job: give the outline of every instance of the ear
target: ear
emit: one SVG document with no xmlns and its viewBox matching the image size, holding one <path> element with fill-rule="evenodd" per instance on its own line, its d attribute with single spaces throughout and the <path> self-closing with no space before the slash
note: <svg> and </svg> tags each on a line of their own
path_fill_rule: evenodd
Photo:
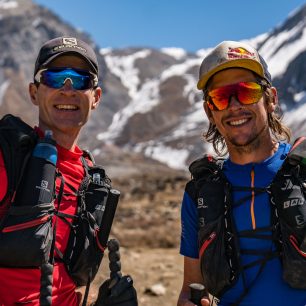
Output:
<svg viewBox="0 0 306 306">
<path fill-rule="evenodd" d="M 277 89 L 275 87 L 271 87 L 269 91 L 269 98 L 268 102 L 267 109 L 269 113 L 273 113 L 275 110 L 278 104 L 278 98 Z"/>
<path fill-rule="evenodd" d="M 102 89 L 100 87 L 96 87 L 98 88 L 94 89 L 94 95 L 93 99 L 94 99 L 92 106 L 92 109 L 96 109 L 98 106 L 100 102 L 102 94 Z"/>
<path fill-rule="evenodd" d="M 33 83 L 30 83 L 29 86 L 29 93 L 31 100 L 34 105 L 38 105 L 39 104 L 38 101 L 37 95 L 38 89 L 37 85 Z"/>
<path fill-rule="evenodd" d="M 210 123 L 215 124 L 215 123 L 212 113 L 211 109 L 210 109 L 205 101 L 203 103 L 203 107 L 208 118 L 210 122 Z"/>
</svg>

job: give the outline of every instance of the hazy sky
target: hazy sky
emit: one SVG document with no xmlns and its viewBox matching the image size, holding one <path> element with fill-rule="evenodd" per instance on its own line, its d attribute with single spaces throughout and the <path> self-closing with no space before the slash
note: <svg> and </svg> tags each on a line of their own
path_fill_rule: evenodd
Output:
<svg viewBox="0 0 306 306">
<path fill-rule="evenodd" d="M 34 0 L 34 2 L 46 6 L 72 25 L 88 33 L 100 47 L 122 48 L 131 46 L 161 48 L 166 47 L 180 47 L 192 52 L 202 48 L 212 47 L 223 40 L 238 40 L 251 38 L 270 30 L 284 21 L 291 12 L 298 8 L 306 2 L 301 0 L 258 0 L 254 1 L 240 0 L 225 1 L 219 0 L 108 0 Z"/>
</svg>

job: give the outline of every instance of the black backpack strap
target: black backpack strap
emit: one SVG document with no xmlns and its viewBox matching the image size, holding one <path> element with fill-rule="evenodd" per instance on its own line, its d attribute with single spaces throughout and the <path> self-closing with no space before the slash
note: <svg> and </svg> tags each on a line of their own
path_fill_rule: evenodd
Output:
<svg viewBox="0 0 306 306">
<path fill-rule="evenodd" d="M 189 167 L 189 170 L 192 176 L 195 180 L 199 180 L 203 178 L 203 176 L 206 180 L 208 177 L 215 176 L 218 172 L 220 175 L 221 171 L 222 167 L 223 167 L 224 159 L 222 159 L 216 158 L 211 155 L 205 154 L 203 157 L 196 160 L 191 163 Z"/>
<path fill-rule="evenodd" d="M 92 154 L 89 150 L 83 150 L 83 154 L 82 157 L 87 158 L 93 163 L 94 166 L 95 164 L 95 160 Z"/>
<path fill-rule="evenodd" d="M 260 228 L 255 230 L 248 230 L 237 232 L 231 213 L 232 208 L 240 205 L 244 202 L 249 199 L 249 196 L 244 197 L 238 202 L 234 204 L 231 200 L 233 191 L 240 191 L 253 190 L 256 195 L 267 191 L 266 188 L 253 188 L 241 186 L 232 186 L 227 180 L 222 170 L 225 159 L 218 159 L 209 155 L 205 155 L 204 157 L 193 162 L 189 168 L 193 178 L 189 183 L 191 187 L 187 185 L 188 191 L 194 189 L 192 196 L 197 200 L 199 195 L 204 198 L 206 194 L 206 206 L 210 207 L 210 203 L 214 204 L 214 210 L 211 214 L 216 211 L 217 204 L 221 202 L 223 198 L 228 200 L 223 202 L 224 208 L 224 216 L 227 226 L 225 232 L 224 240 L 230 244 L 226 248 L 226 253 L 233 255 L 228 255 L 231 263 L 232 273 L 232 283 L 234 283 L 240 273 L 243 284 L 243 290 L 233 306 L 239 305 L 243 299 L 247 294 L 261 274 L 267 262 L 273 258 L 279 256 L 278 252 L 248 249 L 240 249 L 239 242 L 232 238 L 243 237 L 261 239 L 273 240 L 273 235 L 266 235 L 265 231 L 274 229 L 272 227 Z M 239 256 L 235 256 L 234 252 L 238 254 L 253 255 L 261 255 L 261 258 L 246 265 L 242 264 Z M 259 264 L 257 273 L 251 283 L 247 284 L 245 276 L 245 270 Z M 202 222 L 208 225 L 211 219 L 209 219 L 210 213 L 207 211 L 205 216 L 208 216 L 208 222 Z M 218 297 L 224 293 L 230 287 L 226 287 L 220 292 Z M 223 187 L 225 196 L 220 194 Z M 219 186 L 217 189 L 213 186 Z M 231 239 L 227 238 L 228 234 Z M 220 189 L 220 185 L 224 186 Z"/>
<path fill-rule="evenodd" d="M 0 121 L 0 148 L 2 152 L 3 157 L 8 179 L 8 186 L 7 193 L 4 198 L 5 199 L 9 198 L 13 199 L 16 190 L 22 176 L 22 173 L 33 149 L 37 141 L 38 136 L 33 129 L 19 118 L 14 116 L 10 114 L 6 114 Z"/>
<path fill-rule="evenodd" d="M 107 198 L 106 206 L 102 216 L 103 222 L 103 231 L 97 231 L 97 243 L 103 251 L 103 253 L 106 246 L 110 232 L 111 227 L 114 217 L 116 209 L 119 199 L 120 193 L 116 190 L 111 189 Z M 102 175 L 100 178 L 104 183 L 110 187 L 111 180 L 106 174 L 103 167 L 96 165 L 94 158 L 90 151 L 86 150 L 83 150 L 83 155 L 81 156 L 81 160 L 85 171 L 86 177 L 81 184 L 81 186 L 84 182 L 87 187 L 89 177 L 92 177 L 96 170 L 99 169 L 99 173 Z M 92 270 L 88 277 L 86 285 L 83 299 L 82 306 L 86 306 L 88 298 L 92 276 Z M 89 165 L 88 160 L 92 161 L 91 162 L 93 166 Z M 80 186 L 79 190 L 84 189 Z"/>
<path fill-rule="evenodd" d="M 53 238 L 51 248 L 50 250 L 49 261 L 41 266 L 40 293 L 40 306 L 51 306 L 52 304 L 52 292 L 53 280 L 54 260 L 54 256 L 56 236 L 57 222 L 57 216 L 56 216 L 53 228 Z M 62 197 L 64 186 L 64 180 L 63 176 L 59 173 L 57 173 L 57 177 L 59 177 L 61 181 L 59 192 L 57 196 L 58 202 L 57 210 L 56 211 L 56 215 L 58 214 Z"/>
<path fill-rule="evenodd" d="M 276 207 L 278 216 L 288 224 L 291 226 L 301 228 L 305 226 L 306 222 L 306 200 L 305 202 L 306 186 L 306 137 L 299 137 L 294 143 L 291 149 L 287 155 L 281 167 L 278 171 L 268 189 L 268 191 L 271 195 L 271 203 Z M 298 205 L 295 205 L 295 202 L 291 204 L 291 198 L 298 202 Z"/>
</svg>

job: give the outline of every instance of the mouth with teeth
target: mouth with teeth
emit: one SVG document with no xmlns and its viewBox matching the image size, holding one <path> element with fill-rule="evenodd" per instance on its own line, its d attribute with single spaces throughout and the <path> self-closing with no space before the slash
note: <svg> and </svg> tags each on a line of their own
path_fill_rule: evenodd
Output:
<svg viewBox="0 0 306 306">
<path fill-rule="evenodd" d="M 65 104 L 58 104 L 60 105 L 55 105 L 54 107 L 59 110 L 64 111 L 74 111 L 79 109 L 79 107 L 75 105 L 70 104 L 66 105 L 67 104 L 63 105 Z"/>
<path fill-rule="evenodd" d="M 229 125 L 234 126 L 238 126 L 243 124 L 247 122 L 248 121 L 250 120 L 248 119 L 241 119 L 239 120 L 233 120 L 228 122 Z"/>
</svg>

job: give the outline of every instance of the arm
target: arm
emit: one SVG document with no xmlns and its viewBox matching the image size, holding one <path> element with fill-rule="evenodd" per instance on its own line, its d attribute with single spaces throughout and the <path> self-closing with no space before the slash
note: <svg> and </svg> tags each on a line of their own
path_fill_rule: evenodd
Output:
<svg viewBox="0 0 306 306">
<path fill-rule="evenodd" d="M 194 188 L 193 183 L 189 182 L 186 186 L 182 203 L 181 212 L 181 225 L 182 225 L 180 253 L 184 256 L 184 274 L 183 285 L 179 297 L 177 305 L 180 306 L 194 306 L 195 304 L 189 301 L 190 297 L 190 290 L 189 285 L 192 283 L 203 283 L 200 267 L 200 261 L 198 258 L 199 251 L 198 240 L 198 217 Z M 205 305 L 203 306 L 209 305 L 209 301 L 206 299 L 200 306 Z"/>
<path fill-rule="evenodd" d="M 203 282 L 200 270 L 200 260 L 184 256 L 184 273 L 182 289 L 181 290 L 178 301 L 177 306 L 194 306 L 195 304 L 189 301 L 190 297 L 190 292 L 189 285 L 192 283 L 203 283 Z M 209 301 L 208 297 L 201 299 L 201 305 L 198 306 L 209 306 Z"/>
</svg>

